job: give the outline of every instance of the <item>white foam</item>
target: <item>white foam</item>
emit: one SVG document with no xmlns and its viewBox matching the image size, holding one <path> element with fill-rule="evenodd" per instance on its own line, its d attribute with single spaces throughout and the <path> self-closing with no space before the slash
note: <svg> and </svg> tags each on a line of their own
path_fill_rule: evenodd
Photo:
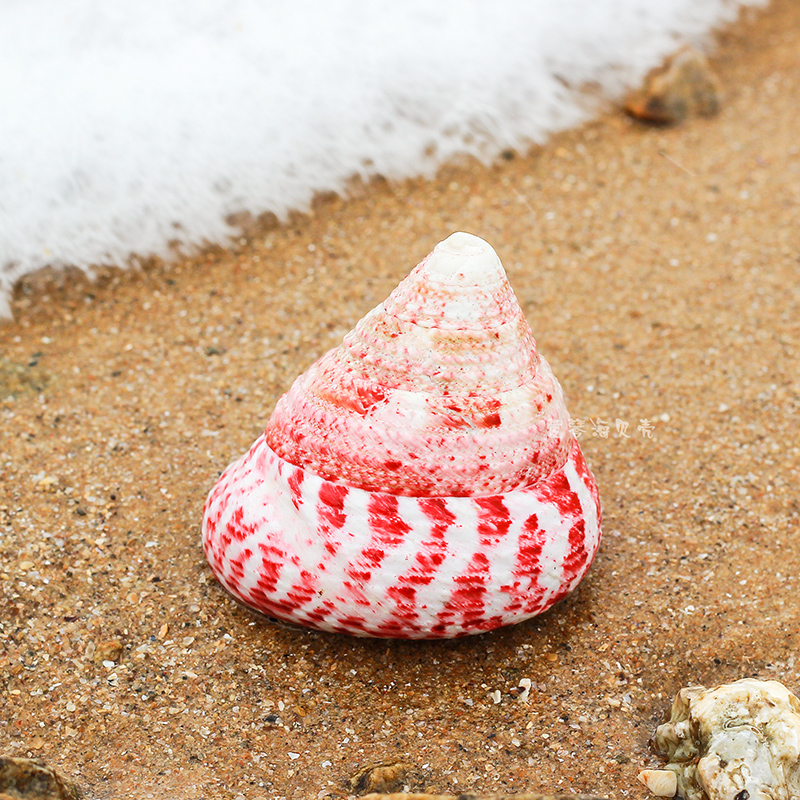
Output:
<svg viewBox="0 0 800 800">
<path fill-rule="evenodd" d="M 0 10 L 0 307 L 16 277 L 45 265 L 125 264 L 132 254 L 166 253 L 169 240 L 197 243 L 225 240 L 232 231 L 223 220 L 234 211 L 276 212 L 305 207 L 316 190 L 340 190 L 352 175 L 395 177 L 428 172 L 458 151 L 487 158 L 508 147 L 523 147 L 584 119 L 587 106 L 573 87 L 596 82 L 607 96 L 616 96 L 685 39 L 695 41 L 714 25 L 733 17 L 739 4 L 759 4 L 762 0 L 512 0 L 493 5 L 479 0 L 411 0 L 390 4 L 357 0 L 281 2 L 277 0 L 140 0 L 136 4 L 87 0 L 8 0 Z"/>
</svg>

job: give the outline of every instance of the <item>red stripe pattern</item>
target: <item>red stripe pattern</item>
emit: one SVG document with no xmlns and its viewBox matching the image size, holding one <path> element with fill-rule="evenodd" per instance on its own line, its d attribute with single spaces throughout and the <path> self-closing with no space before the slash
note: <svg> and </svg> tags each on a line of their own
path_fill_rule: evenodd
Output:
<svg viewBox="0 0 800 800">
<path fill-rule="evenodd" d="M 366 490 L 327 480 L 311 471 L 288 463 L 275 453 L 262 435 L 245 455 L 229 466 L 209 495 L 204 509 L 203 540 L 206 557 L 222 585 L 239 600 L 271 617 L 327 631 L 390 638 L 449 638 L 480 633 L 537 616 L 571 592 L 585 575 L 599 546 L 601 514 L 596 484 L 575 441 L 565 465 L 537 484 L 496 495 L 472 497 L 410 497 Z"/>
</svg>

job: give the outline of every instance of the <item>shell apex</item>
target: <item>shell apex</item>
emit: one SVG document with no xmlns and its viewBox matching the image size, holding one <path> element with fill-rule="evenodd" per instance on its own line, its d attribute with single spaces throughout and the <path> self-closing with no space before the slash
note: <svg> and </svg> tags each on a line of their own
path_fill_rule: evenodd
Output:
<svg viewBox="0 0 800 800">
<path fill-rule="evenodd" d="M 506 278 L 505 270 L 495 250 L 488 242 L 475 235 L 459 231 L 452 234 L 434 247 L 433 251 L 423 263 L 427 272 L 437 275 L 441 281 L 451 281 L 456 284 L 473 285 Z"/>
</svg>

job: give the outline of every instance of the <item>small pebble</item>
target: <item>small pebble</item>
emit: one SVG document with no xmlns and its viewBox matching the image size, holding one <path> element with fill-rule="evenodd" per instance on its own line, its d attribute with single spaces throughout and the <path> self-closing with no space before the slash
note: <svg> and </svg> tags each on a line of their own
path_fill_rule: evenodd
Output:
<svg viewBox="0 0 800 800">
<path fill-rule="evenodd" d="M 371 764 L 364 767 L 357 772 L 349 780 L 350 791 L 358 795 L 368 792 L 394 792 L 403 788 L 413 769 L 412 765 L 404 762 L 392 762 L 394 763 Z"/>
<path fill-rule="evenodd" d="M 80 800 L 82 793 L 77 786 L 40 760 L 0 756 L 0 797 L 16 800 L 16 798 L 34 800 Z"/>
<path fill-rule="evenodd" d="M 693 48 L 688 47 L 680 50 L 658 70 L 650 74 L 641 90 L 628 100 L 625 107 L 627 112 L 633 116 L 649 122 L 665 125 L 677 124 L 692 116 L 712 116 L 718 112 L 720 103 L 718 82 L 705 57 Z"/>
</svg>

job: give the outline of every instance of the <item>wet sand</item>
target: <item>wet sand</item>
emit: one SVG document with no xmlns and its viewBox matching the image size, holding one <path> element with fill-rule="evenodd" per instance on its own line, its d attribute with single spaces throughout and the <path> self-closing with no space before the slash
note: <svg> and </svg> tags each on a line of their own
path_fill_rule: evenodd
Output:
<svg viewBox="0 0 800 800">
<path fill-rule="evenodd" d="M 582 792 L 617 798 L 647 796 L 635 774 L 658 763 L 647 741 L 680 686 L 757 676 L 800 686 L 798 596 L 800 265 L 800 5 L 779 0 L 764 14 L 750 14 L 722 37 L 714 61 L 725 92 L 721 114 L 670 129 L 646 128 L 615 111 L 538 149 L 486 166 L 471 162 L 450 166 L 433 179 L 357 186 L 348 200 L 327 196 L 282 227 L 254 226 L 233 246 L 127 272 L 105 271 L 96 283 L 30 278 L 15 295 L 15 322 L 0 325 L 0 603 L 0 754 L 41 757 L 80 783 L 90 798 L 315 798 L 347 796 L 347 779 L 370 762 L 403 760 L 418 768 L 409 785 L 435 790 Z M 358 639 L 275 627 L 239 607 L 216 585 L 198 542 L 201 507 L 221 468 L 247 448 L 292 380 L 385 296 L 436 243 L 458 228 L 485 237 L 500 254 L 539 345 L 563 387 L 571 414 L 583 427 L 581 444 L 600 487 L 605 537 L 591 572 L 575 594 L 538 619 L 490 634 L 449 642 L 414 643 Z M 509 694 L 523 677 L 534 683 L 527 705 Z"/>
</svg>

